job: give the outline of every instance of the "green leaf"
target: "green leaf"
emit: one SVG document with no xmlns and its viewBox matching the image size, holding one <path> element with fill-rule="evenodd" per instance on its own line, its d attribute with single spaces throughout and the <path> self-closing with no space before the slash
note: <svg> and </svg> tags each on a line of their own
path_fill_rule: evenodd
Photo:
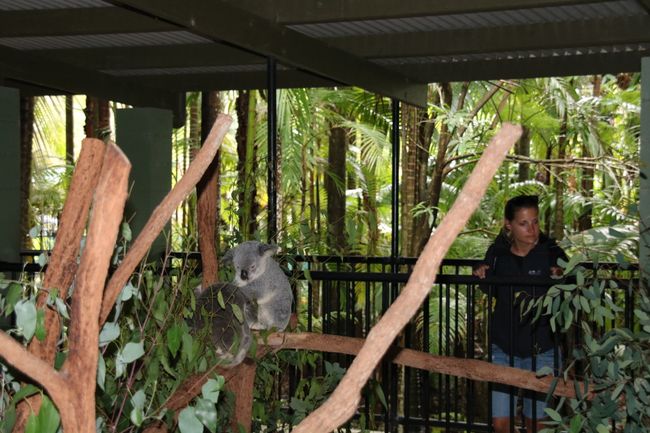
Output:
<svg viewBox="0 0 650 433">
<path fill-rule="evenodd" d="M 167 334 L 167 346 L 169 350 L 172 357 L 175 357 L 181 345 L 181 341 L 183 330 L 179 325 L 175 323 L 168 329 Z"/>
<path fill-rule="evenodd" d="M 580 414 L 576 414 L 571 420 L 570 425 L 570 433 L 579 433 L 581 430 L 583 422 L 583 418 Z"/>
<path fill-rule="evenodd" d="M 14 310 L 16 303 L 21 299 L 23 291 L 23 287 L 19 283 L 12 282 L 7 290 L 7 293 L 5 297 L 6 308 L 5 315 L 7 316 L 11 314 Z"/>
<path fill-rule="evenodd" d="M 60 417 L 57 410 L 51 401 L 48 397 L 44 395 L 42 399 L 42 404 L 39 412 L 38 419 L 38 433 L 56 433 L 58 429 L 60 421 Z"/>
<path fill-rule="evenodd" d="M 223 388 L 225 381 L 222 376 L 218 376 L 216 380 L 214 379 L 209 379 L 202 387 L 202 397 L 207 400 L 213 403 L 217 403 L 219 396 L 220 392 Z"/>
<path fill-rule="evenodd" d="M 137 426 L 141 425 L 144 419 L 144 413 L 143 411 L 146 400 L 146 396 L 143 390 L 138 390 L 131 398 L 131 404 L 133 408 L 130 413 L 130 419 L 133 424 Z"/>
<path fill-rule="evenodd" d="M 121 354 L 122 360 L 127 364 L 132 362 L 144 355 L 143 343 L 142 341 L 137 343 L 133 342 L 127 343 L 127 345 L 122 349 Z"/>
<path fill-rule="evenodd" d="M 188 406 L 180 412 L 178 422 L 181 433 L 203 433 L 203 425 L 196 416 L 194 408 L 190 406 Z"/>
<path fill-rule="evenodd" d="M 217 299 L 218 303 L 222 309 L 225 309 L 225 303 L 222 292 L 220 289 L 217 295 Z"/>
<path fill-rule="evenodd" d="M 40 433 L 39 430 L 38 420 L 36 415 L 32 412 L 31 412 L 26 423 L 25 429 L 25 433 Z"/>
<path fill-rule="evenodd" d="M 36 338 L 40 341 L 44 341 L 47 333 L 45 326 L 45 311 L 42 309 L 37 309 L 36 325 L 35 334 Z"/>
<path fill-rule="evenodd" d="M 199 421 L 212 433 L 216 433 L 217 429 L 217 409 L 215 403 L 212 402 L 205 399 L 199 398 L 197 401 L 195 409 L 195 414 Z"/>
<path fill-rule="evenodd" d="M 558 412 L 553 409 L 549 408 L 545 408 L 544 410 L 550 418 L 557 422 L 561 422 L 562 421 L 562 417 Z"/>
<path fill-rule="evenodd" d="M 601 424 L 597 425 L 596 429 L 598 433 L 610 433 L 609 427 L 605 425 Z"/>
<path fill-rule="evenodd" d="M 33 300 L 20 300 L 15 304 L 16 320 L 16 325 L 18 329 L 20 329 L 22 334 L 26 340 L 30 340 L 33 336 L 36 329 L 37 311 Z"/>
<path fill-rule="evenodd" d="M 114 322 L 106 322 L 103 327 L 100 333 L 99 338 L 99 343 L 100 347 L 104 346 L 113 341 L 117 339 L 120 335 L 120 329 L 118 324 Z"/>
<path fill-rule="evenodd" d="M 68 311 L 67 305 L 66 305 L 64 300 L 58 297 L 55 300 L 55 305 L 57 310 L 60 315 L 69 320 L 70 319 L 67 309 Z"/>
<path fill-rule="evenodd" d="M 130 226 L 127 222 L 123 222 L 121 226 L 121 234 L 123 238 L 126 242 L 130 242 L 132 239 L 132 232 Z"/>
<path fill-rule="evenodd" d="M 106 365 L 103 357 L 101 353 L 100 353 L 98 358 L 97 381 L 98 386 L 103 390 L 105 390 Z"/>
<path fill-rule="evenodd" d="M 241 310 L 239 306 L 238 305 L 233 303 L 232 305 L 231 303 L 231 308 L 233 312 L 234 315 L 240 324 L 244 322 L 244 318 Z"/>
<path fill-rule="evenodd" d="M 14 403 L 18 403 L 21 400 L 37 393 L 40 392 L 40 389 L 33 385 L 29 384 L 27 384 L 14 394 L 13 401 Z"/>
</svg>

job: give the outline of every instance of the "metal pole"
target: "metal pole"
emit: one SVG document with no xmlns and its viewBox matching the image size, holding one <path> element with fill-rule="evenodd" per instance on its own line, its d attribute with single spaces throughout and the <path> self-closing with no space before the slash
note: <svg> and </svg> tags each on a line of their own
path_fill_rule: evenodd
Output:
<svg viewBox="0 0 650 433">
<path fill-rule="evenodd" d="M 268 203 L 268 239 L 269 243 L 275 243 L 277 240 L 277 192 L 276 188 L 277 158 L 277 143 L 276 139 L 277 123 L 276 114 L 277 100 L 276 89 L 277 91 L 276 74 L 276 60 L 270 57 L 267 60 L 267 102 L 268 106 L 267 113 L 267 141 L 268 157 L 267 161 L 268 171 L 268 181 L 267 185 Z"/>
<path fill-rule="evenodd" d="M 392 227 L 391 246 L 391 258 L 395 267 L 396 267 L 396 259 L 399 253 L 399 190 L 400 136 L 400 124 L 399 120 L 400 110 L 400 103 L 397 99 L 392 99 L 392 129 L 391 133 L 392 151 L 392 219 L 391 225 Z M 397 272 L 396 268 L 392 272 Z"/>
</svg>

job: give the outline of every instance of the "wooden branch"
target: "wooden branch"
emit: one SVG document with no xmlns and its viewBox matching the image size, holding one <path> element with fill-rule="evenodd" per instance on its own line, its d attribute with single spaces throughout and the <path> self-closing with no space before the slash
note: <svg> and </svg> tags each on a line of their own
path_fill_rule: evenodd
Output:
<svg viewBox="0 0 650 433">
<path fill-rule="evenodd" d="M 498 365 L 478 360 L 434 355 L 410 349 L 396 348 L 391 354 L 390 361 L 396 364 L 442 374 L 446 374 L 473 380 L 503 384 L 544 393 L 548 392 L 553 378 L 548 376 L 538 378 L 535 372 Z M 295 349 L 352 355 L 357 355 L 365 343 L 365 339 L 325 334 L 307 333 L 274 333 L 263 339 L 258 337 L 258 354 L 260 358 L 271 351 Z M 242 374 L 236 369 L 226 369 L 215 366 L 203 374 L 191 376 L 178 388 L 165 404 L 165 408 L 178 412 L 188 405 L 201 391 L 202 385 L 215 373 L 223 375 L 227 383 L 233 384 L 230 388 L 236 393 L 237 404 L 245 404 L 244 399 L 251 409 L 253 402 L 241 397 L 237 390 L 244 387 L 235 388 L 234 384 L 242 383 L 236 376 Z M 575 382 L 559 380 L 554 391 L 554 396 L 575 398 Z M 164 426 L 157 424 L 147 428 L 144 433 L 158 433 L 167 431 Z M 252 365 L 253 361 L 247 358 L 246 365 Z"/>
<path fill-rule="evenodd" d="M 174 211 L 186 196 L 190 193 L 212 161 L 228 130 L 232 120 L 228 115 L 220 114 L 214 124 L 204 144 L 182 178 L 155 209 L 141 232 L 131 246 L 126 256 L 109 281 L 105 290 L 101 313 L 99 320 L 100 326 L 105 322 L 119 294 L 137 266 L 149 249 L 151 245 L 172 215 Z"/>
<path fill-rule="evenodd" d="M 56 394 L 60 399 L 68 396 L 68 384 L 63 376 L 56 371 L 52 365 L 29 352 L 19 343 L 4 332 L 0 330 L 0 357 L 4 358 L 6 362 L 41 385 L 51 395 L 54 400 Z"/>
<path fill-rule="evenodd" d="M 85 228 L 93 193 L 97 184 L 106 147 L 103 141 L 89 138 L 83 140 L 81 150 L 71 181 L 59 223 L 56 240 L 43 281 L 44 290 L 39 293 L 37 300 L 37 308 L 45 307 L 50 290 L 58 288 L 58 296 L 62 299 L 66 299 L 68 290 L 76 273 L 77 267 L 77 258 L 80 248 L 80 241 Z M 61 329 L 59 314 L 51 308 L 45 308 L 45 323 L 46 336 L 44 340 L 32 339 L 29 345 L 29 352 L 45 360 L 48 364 L 53 365 Z M 12 432 L 23 432 L 29 415 L 32 411 L 38 413 L 41 403 L 41 394 L 36 394 L 18 403 L 16 410 L 16 420 Z"/>
<path fill-rule="evenodd" d="M 496 171 L 512 146 L 518 139 L 522 132 L 520 127 L 505 123 L 486 149 L 481 159 L 470 176 L 452 208 L 429 240 L 416 263 L 408 282 L 402 292 L 380 320 L 370 331 L 366 342 L 330 398 L 320 407 L 306 418 L 293 430 L 295 433 L 330 432 L 348 420 L 355 412 L 361 398 L 361 391 L 375 368 L 394 340 L 415 313 L 430 291 L 440 264 L 448 249 L 478 205 Z"/>
<path fill-rule="evenodd" d="M 456 376 L 474 380 L 504 384 L 544 393 L 548 392 L 553 377 L 547 376 L 538 378 L 535 372 L 493 364 L 487 361 L 434 355 L 410 349 L 396 348 L 390 359 L 393 363 L 432 372 Z M 364 344 L 365 339 L 324 334 L 306 333 L 273 333 L 264 342 L 260 340 L 257 344 L 266 344 L 275 350 L 292 349 L 300 349 L 352 355 L 357 355 Z M 554 395 L 562 397 L 575 398 L 575 390 L 573 381 L 559 381 L 554 391 Z"/>
<path fill-rule="evenodd" d="M 72 412 L 61 410 L 59 399 L 53 399 L 60 412 L 63 427 L 66 433 L 81 433 L 95 430 L 95 396 L 97 372 L 99 336 L 99 314 L 101 310 L 103 290 L 118 234 L 128 193 L 128 182 L 131 165 L 122 151 L 115 144 L 110 143 L 107 148 L 98 185 L 94 194 L 92 215 L 89 224 L 88 234 L 84 251 L 81 257 L 73 295 L 69 336 L 69 349 L 68 356 L 60 372 L 71 379 L 66 386 L 74 391 L 76 409 Z"/>
</svg>

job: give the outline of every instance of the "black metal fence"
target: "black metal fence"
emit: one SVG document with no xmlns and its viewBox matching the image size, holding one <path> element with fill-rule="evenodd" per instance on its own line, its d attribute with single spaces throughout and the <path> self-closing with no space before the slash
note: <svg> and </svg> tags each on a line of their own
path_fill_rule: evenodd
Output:
<svg viewBox="0 0 650 433">
<path fill-rule="evenodd" d="M 400 293 L 416 260 L 409 259 L 321 256 L 288 256 L 281 259 L 295 290 L 295 307 L 299 320 L 299 330 L 363 338 Z M 490 402 L 490 384 L 401 366 L 384 361 L 373 376 L 373 386 L 366 389 L 357 417 L 365 419 L 371 430 L 417 432 L 479 432 L 491 430 Z M 483 281 L 470 275 L 477 260 L 444 260 L 431 291 L 418 312 L 394 344 L 432 354 L 490 361 L 491 330 L 489 326 L 493 291 L 533 285 L 548 287 L 558 281 L 536 277 L 520 281 L 510 278 L 488 278 Z M 638 267 L 624 269 L 612 264 L 600 264 L 597 271 L 600 278 L 618 281 L 617 288 L 608 288 L 608 294 L 622 309 L 622 313 L 608 320 L 607 327 L 632 326 L 635 288 L 638 283 Z M 40 268 L 34 264 L 22 265 L 0 264 L 0 272 L 13 279 L 23 272 L 34 273 Z M 289 400 L 297 384 L 298 373 L 295 369 L 289 375 L 289 387 L 279 387 L 280 398 Z M 321 359 L 347 367 L 352 360 L 352 356 L 324 353 Z M 577 333 L 563 334 L 559 342 L 565 354 L 570 353 L 570 346 L 580 341 Z M 174 254 L 178 261 L 198 261 L 198 254 Z"/>
</svg>

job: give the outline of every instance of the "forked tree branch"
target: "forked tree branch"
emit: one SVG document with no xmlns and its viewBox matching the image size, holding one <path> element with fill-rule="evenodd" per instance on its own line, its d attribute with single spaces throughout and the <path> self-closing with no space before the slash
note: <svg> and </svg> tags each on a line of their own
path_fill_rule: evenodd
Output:
<svg viewBox="0 0 650 433">
<path fill-rule="evenodd" d="M 369 332 L 366 342 L 353 362 L 337 388 L 325 403 L 301 422 L 293 431 L 297 433 L 325 433 L 334 430 L 353 416 L 361 398 L 361 392 L 370 376 L 396 337 L 413 316 L 429 292 L 439 268 L 441 262 L 452 243 L 478 205 L 494 175 L 511 147 L 519 138 L 522 132 L 519 126 L 504 124 L 488 146 L 450 211 L 430 238 L 417 262 L 409 279 L 402 292 L 380 320 Z"/>
<path fill-rule="evenodd" d="M 95 396 L 97 373 L 99 334 L 99 323 L 98 319 L 108 270 L 122 219 L 128 192 L 128 182 L 131 165 L 126 156 L 114 143 L 110 143 L 107 147 L 98 185 L 95 191 L 86 244 L 80 260 L 72 302 L 68 356 L 61 369 L 62 374 L 72 379 L 67 386 L 74 391 L 76 407 L 72 413 L 60 409 L 61 420 L 66 433 L 79 433 L 93 431 L 95 427 Z M 54 398 L 55 404 L 59 407 L 61 402 Z"/>
<path fill-rule="evenodd" d="M 76 273 L 81 238 L 85 229 L 91 202 L 98 180 L 104 158 L 106 146 L 102 140 L 87 138 L 82 141 L 81 151 L 71 179 L 70 185 L 60 219 L 55 243 L 44 278 L 43 285 L 44 290 L 39 293 L 36 307 L 45 309 L 45 325 L 46 335 L 44 341 L 34 338 L 29 345 L 29 352 L 39 357 L 53 366 L 61 328 L 59 313 L 45 306 L 50 290 L 57 289 L 60 299 L 66 299 L 68 290 Z M 36 394 L 20 402 L 16 408 L 16 420 L 12 432 L 19 433 L 24 431 L 29 414 L 33 412 L 38 413 L 41 403 L 41 394 Z"/>
</svg>

